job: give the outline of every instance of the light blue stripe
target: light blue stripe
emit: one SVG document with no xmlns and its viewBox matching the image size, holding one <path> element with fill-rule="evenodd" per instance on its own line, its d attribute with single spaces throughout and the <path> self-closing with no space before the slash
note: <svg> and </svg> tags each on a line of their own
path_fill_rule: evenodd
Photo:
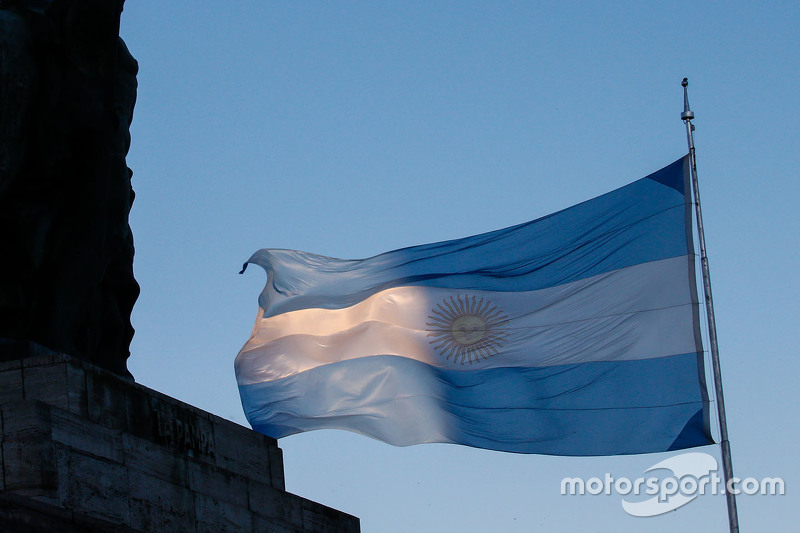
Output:
<svg viewBox="0 0 800 533">
<path fill-rule="evenodd" d="M 326 365 L 277 381 L 239 387 L 243 403 L 252 428 L 276 438 L 304 431 L 325 428 L 347 429 L 385 440 L 398 424 L 414 428 L 414 418 L 408 416 L 410 406 L 419 405 L 419 426 L 429 424 L 432 405 L 446 423 L 432 437 L 416 436 L 417 442 L 448 442 L 511 452 L 562 455 L 609 455 L 658 452 L 713 443 L 701 415 L 707 406 L 700 388 L 701 359 L 695 353 L 646 360 L 592 363 L 539 368 L 499 368 L 467 372 L 438 369 L 414 360 L 393 356 L 376 356 Z M 391 419 L 392 401 L 403 402 L 404 420 Z M 314 394 L 324 382 L 324 395 Z M 415 442 L 390 442 L 406 446 Z"/>
<path fill-rule="evenodd" d="M 529 291 L 559 285 L 637 264 L 689 254 L 686 235 L 686 200 L 684 196 L 684 160 L 682 159 L 653 174 L 609 193 L 531 222 L 477 236 L 396 250 L 363 260 L 344 260 L 289 250 L 260 250 L 248 262 L 261 265 L 268 272 L 269 280 L 259 300 L 266 317 L 293 310 L 314 307 L 331 309 L 348 307 L 382 290 L 395 286 L 416 285 L 468 290 Z"/>
</svg>

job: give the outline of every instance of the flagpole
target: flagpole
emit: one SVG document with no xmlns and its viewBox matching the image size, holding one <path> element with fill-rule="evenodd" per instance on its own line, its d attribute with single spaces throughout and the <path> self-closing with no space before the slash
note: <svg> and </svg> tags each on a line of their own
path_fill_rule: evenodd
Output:
<svg viewBox="0 0 800 533">
<path fill-rule="evenodd" d="M 693 136 L 694 126 L 691 122 L 695 114 L 690 110 L 687 91 L 688 79 L 684 78 L 681 84 L 684 89 L 684 109 L 680 117 L 685 122 L 690 156 L 690 170 L 695 203 L 695 209 L 700 251 L 701 266 L 709 333 L 709 338 L 715 393 L 720 429 L 720 439 L 723 473 L 730 532 L 739 533 L 738 515 L 735 494 L 729 489 L 733 475 L 730 446 L 728 435 L 721 376 L 715 320 L 708 262 L 706 252 L 703 221 L 700 201 Z"/>
</svg>

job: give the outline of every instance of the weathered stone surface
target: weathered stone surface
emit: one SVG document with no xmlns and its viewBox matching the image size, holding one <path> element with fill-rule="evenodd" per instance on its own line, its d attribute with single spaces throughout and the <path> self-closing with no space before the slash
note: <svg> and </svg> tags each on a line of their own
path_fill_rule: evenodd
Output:
<svg viewBox="0 0 800 533">
<path fill-rule="evenodd" d="M 216 444 L 216 462 L 220 467 L 236 471 L 247 471 L 252 472 L 256 478 L 270 479 L 272 470 L 279 470 L 283 472 L 283 462 L 276 462 L 274 450 L 280 451 L 275 440 L 262 435 L 257 438 L 240 439 L 242 428 L 227 421 L 216 421 L 212 426 Z M 268 449 L 268 456 L 264 457 L 264 449 Z"/>
<path fill-rule="evenodd" d="M 9 492 L 0 492 L 0 523 L 3 527 L 3 533 L 139 533 L 139 530 L 135 530 L 123 525 L 116 524 L 96 518 L 75 514 L 70 511 L 48 503 L 27 498 Z"/>
<path fill-rule="evenodd" d="M 269 462 L 272 467 L 270 473 L 270 481 L 271 485 L 282 490 L 285 490 L 285 481 L 283 463 L 283 457 L 282 450 L 276 445 L 269 448 Z"/>
<path fill-rule="evenodd" d="M 26 399 L 34 400 L 44 398 L 60 401 L 62 406 L 68 406 L 69 402 L 69 397 L 66 376 L 66 365 L 59 363 L 54 363 L 49 366 L 37 366 L 25 368 L 23 374 L 25 394 Z"/>
<path fill-rule="evenodd" d="M 222 502 L 226 502 L 247 509 L 248 503 L 247 479 L 243 476 L 234 476 L 228 471 L 195 461 L 191 461 L 188 466 L 188 486 L 193 492 L 206 495 Z"/>
<path fill-rule="evenodd" d="M 86 376 L 87 417 L 93 422 L 111 428 L 125 430 L 129 428 L 127 395 L 126 389 L 118 386 L 118 381 L 110 374 L 92 373 Z"/>
<path fill-rule="evenodd" d="M 152 442 L 127 435 L 123 435 L 123 441 L 125 460 L 125 464 L 132 470 L 155 479 L 181 486 L 188 486 L 186 457 L 175 453 L 171 450 Z"/>
<path fill-rule="evenodd" d="M 86 392 L 87 388 L 86 377 L 84 370 L 81 366 L 66 364 L 67 374 L 68 410 L 72 413 L 87 418 L 88 416 L 88 401 Z"/>
<path fill-rule="evenodd" d="M 193 494 L 188 488 L 171 483 L 134 471 L 129 474 L 131 517 L 131 527 L 142 531 L 175 532 L 195 531 L 194 504 Z"/>
<path fill-rule="evenodd" d="M 57 354 L 25 359 L 18 364 L 0 362 L 0 382 L 9 385 L 0 404 L 0 531 L 13 531 L 18 525 L 24 531 L 214 531 L 302 531 L 358 532 L 358 519 L 286 492 L 283 486 L 283 465 L 276 441 L 73 358 Z M 27 387 L 37 386 L 36 394 L 27 395 Z"/>
<path fill-rule="evenodd" d="M 2 417 L 0 413 L 0 465 L 4 464 L 3 445 L 4 438 L 3 437 L 3 432 Z M 5 479 L 4 470 L 0 467 L 0 492 L 5 491 Z"/>
<path fill-rule="evenodd" d="M 303 521 L 302 526 L 304 531 L 324 533 L 345 533 L 359 529 L 359 522 L 357 518 L 346 514 L 344 518 L 340 518 L 341 512 L 312 501 L 303 499 L 302 503 L 303 511 Z"/>
<path fill-rule="evenodd" d="M 124 465 L 100 458 L 82 454 L 76 450 L 69 449 L 67 456 L 67 472 L 60 471 L 61 482 L 66 481 L 66 497 L 61 503 L 65 508 L 78 509 L 83 513 L 115 523 L 130 524 L 128 485 L 128 471 Z"/>
<path fill-rule="evenodd" d="M 17 368 L 5 368 L 0 367 L 0 404 L 22 399 L 22 370 L 21 365 Z"/>
<path fill-rule="evenodd" d="M 16 437 L 4 439 L 3 443 L 4 489 L 24 496 L 52 498 L 56 495 L 58 484 L 56 461 L 52 443 L 49 439 L 49 435 L 45 431 L 33 431 L 21 432 Z"/>
<path fill-rule="evenodd" d="M 15 342 L 33 357 L 44 347 L 86 359 L 119 375 L 130 376 L 125 365 L 133 332 L 129 315 L 140 290 L 133 276 L 133 241 L 128 219 L 134 196 L 125 159 L 130 143 L 129 131 L 136 95 L 138 65 L 118 36 L 123 0 L 20 0 L 0 2 L 0 229 L 4 257 L 0 264 L 0 338 Z"/>
<path fill-rule="evenodd" d="M 289 524 L 303 524 L 303 506 L 302 499 L 298 497 L 287 498 L 284 491 L 255 480 L 249 480 L 248 487 L 248 505 L 251 510 L 259 515 L 263 518 L 270 517 L 273 521 L 277 520 Z"/>
<path fill-rule="evenodd" d="M 195 512 L 197 523 L 197 530 L 202 531 L 217 531 L 221 533 L 237 533 L 253 531 L 253 524 L 252 515 L 246 506 L 240 506 L 211 497 L 204 494 L 195 494 Z"/>
<path fill-rule="evenodd" d="M 278 524 L 257 514 L 253 516 L 253 527 L 254 531 L 274 533 L 301 533 L 303 530 L 287 524 Z"/>
<path fill-rule="evenodd" d="M 73 449 L 80 450 L 86 454 L 120 464 L 126 459 L 123 450 L 122 435 L 119 431 L 111 430 L 95 424 L 86 424 L 85 420 L 71 413 L 61 410 L 54 409 L 50 411 L 51 435 L 53 441 Z"/>
</svg>

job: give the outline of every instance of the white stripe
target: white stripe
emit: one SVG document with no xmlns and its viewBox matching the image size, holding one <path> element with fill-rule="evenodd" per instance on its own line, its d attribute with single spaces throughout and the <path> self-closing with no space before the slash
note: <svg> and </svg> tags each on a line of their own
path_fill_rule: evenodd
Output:
<svg viewBox="0 0 800 533">
<path fill-rule="evenodd" d="M 253 334 L 236 358 L 237 381 L 242 385 L 278 379 L 332 362 L 375 355 L 397 355 L 412 358 L 438 367 L 463 370 L 516 366 L 534 367 L 600 361 L 646 359 L 695 351 L 692 307 L 689 293 L 688 258 L 683 256 L 632 266 L 552 288 L 525 292 L 498 292 L 459 290 L 417 286 L 406 286 L 387 289 L 351 307 L 331 310 L 314 308 L 290 312 L 257 321 Z M 436 317 L 435 309 L 449 310 L 443 302 L 465 295 L 496 307 L 507 319 L 493 329 L 501 335 L 495 347 L 498 353 L 482 359 L 477 352 L 472 353 L 474 361 L 448 359 L 446 351 L 436 349 L 436 338 L 449 339 L 449 331 L 437 337 L 431 322 Z"/>
</svg>

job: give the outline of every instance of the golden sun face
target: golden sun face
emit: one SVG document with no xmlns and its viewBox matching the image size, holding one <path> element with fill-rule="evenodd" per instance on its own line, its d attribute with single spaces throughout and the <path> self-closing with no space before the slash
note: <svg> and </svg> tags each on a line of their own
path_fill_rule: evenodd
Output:
<svg viewBox="0 0 800 533">
<path fill-rule="evenodd" d="M 489 358 L 497 354 L 507 334 L 501 326 L 509 320 L 495 305 L 481 297 L 465 295 L 447 297 L 435 306 L 428 317 L 430 344 L 434 345 L 435 350 L 456 362 L 472 364 Z"/>
</svg>

